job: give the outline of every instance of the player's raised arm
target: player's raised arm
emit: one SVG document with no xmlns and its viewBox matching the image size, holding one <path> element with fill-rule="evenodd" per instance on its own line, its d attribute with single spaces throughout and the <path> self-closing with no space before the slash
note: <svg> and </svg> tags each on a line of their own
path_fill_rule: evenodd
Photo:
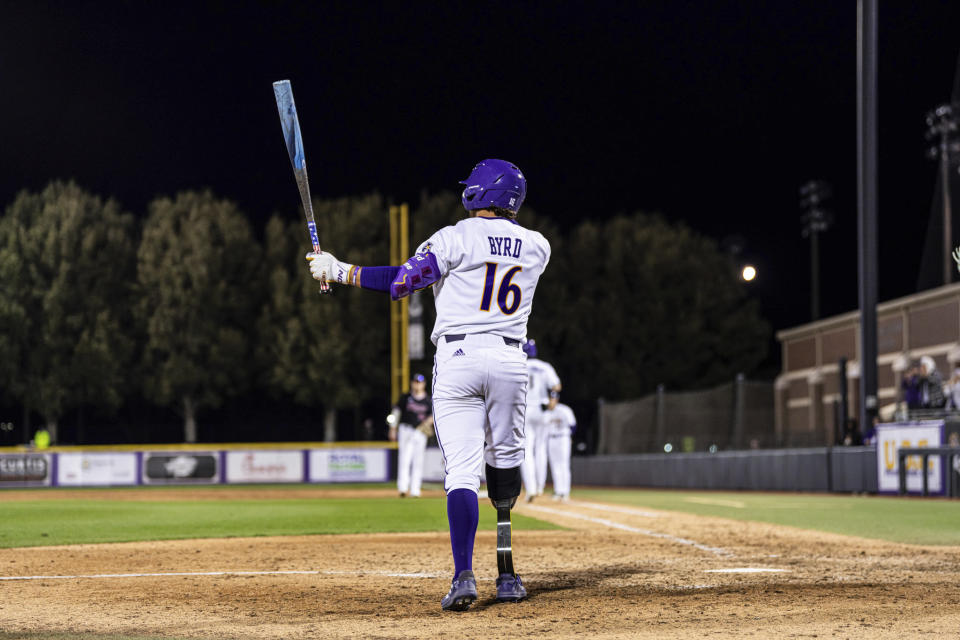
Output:
<svg viewBox="0 0 960 640">
<path fill-rule="evenodd" d="M 431 251 L 418 253 L 399 266 L 360 266 L 340 261 L 329 252 L 307 253 L 306 258 L 310 264 L 310 271 L 314 278 L 322 282 L 333 282 L 388 293 L 394 301 L 405 297 L 416 291 L 426 288 L 439 280 L 442 274 L 436 257 Z"/>
</svg>

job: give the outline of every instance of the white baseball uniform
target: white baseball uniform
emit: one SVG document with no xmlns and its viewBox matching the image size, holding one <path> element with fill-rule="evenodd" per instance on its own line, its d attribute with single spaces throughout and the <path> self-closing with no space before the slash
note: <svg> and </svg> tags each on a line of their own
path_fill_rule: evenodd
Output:
<svg viewBox="0 0 960 640">
<path fill-rule="evenodd" d="M 528 497 L 541 494 L 546 481 L 547 466 L 546 439 L 542 424 L 543 406 L 549 402 L 549 391 L 561 383 L 554 368 L 548 363 L 537 358 L 528 358 L 528 380 L 526 419 L 526 455 L 522 469 L 523 481 Z"/>
<path fill-rule="evenodd" d="M 398 459 L 397 488 L 400 493 L 417 497 L 421 495 L 424 457 L 428 437 L 416 427 L 432 414 L 430 395 L 425 394 L 421 397 L 416 397 L 411 393 L 402 395 L 394 409 L 399 415 L 399 424 L 397 433 Z"/>
<path fill-rule="evenodd" d="M 524 421 L 528 377 L 526 356 L 521 349 L 538 279 L 549 261 L 551 247 L 541 233 L 523 227 L 508 218 L 470 217 L 436 232 L 416 250 L 435 255 L 441 276 L 434 286 L 437 316 L 431 339 L 437 347 L 434 363 L 433 394 L 435 426 L 446 469 L 445 489 L 448 493 L 458 488 L 478 492 L 485 463 L 502 470 L 520 466 L 524 457 Z"/>
<path fill-rule="evenodd" d="M 576 419 L 571 408 L 564 404 L 558 404 L 551 410 L 545 411 L 542 416 L 543 428 L 547 435 L 550 471 L 553 481 L 554 496 L 561 498 L 565 498 L 569 496 L 571 485 L 571 472 L 570 467 L 572 443 L 572 432 L 576 425 Z"/>
</svg>

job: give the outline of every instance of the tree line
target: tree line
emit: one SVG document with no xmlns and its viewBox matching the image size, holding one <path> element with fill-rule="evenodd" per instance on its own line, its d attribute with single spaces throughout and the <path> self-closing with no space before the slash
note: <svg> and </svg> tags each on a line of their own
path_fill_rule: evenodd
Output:
<svg viewBox="0 0 960 640">
<path fill-rule="evenodd" d="M 209 191 L 188 191 L 154 199 L 140 216 L 71 182 L 55 181 L 38 193 L 21 191 L 0 217 L 0 401 L 40 417 L 56 443 L 58 423 L 67 412 L 85 408 L 111 413 L 135 397 L 176 410 L 183 420 L 183 441 L 197 442 L 204 412 L 252 394 L 284 406 L 307 407 L 319 412 L 329 434 L 339 412 L 389 395 L 389 297 L 338 286 L 331 297 L 321 297 L 303 258 L 310 247 L 301 216 L 293 211 L 274 215 L 258 230 L 236 204 Z M 584 221 L 564 234 L 546 218 L 524 208 L 520 222 L 544 233 L 553 246 L 552 260 L 538 286 L 529 334 L 563 378 L 565 402 L 592 406 L 597 397 L 620 399 L 642 396 L 662 382 L 679 389 L 711 385 L 754 368 L 766 355 L 769 328 L 737 279 L 732 263 L 712 240 L 659 216 L 636 213 L 602 221 Z M 321 238 L 340 259 L 357 264 L 388 264 L 388 202 L 377 193 L 313 202 Z M 443 225 L 454 223 L 464 215 L 456 193 L 424 193 L 411 215 L 411 243 L 415 246 Z M 428 333 L 434 317 L 430 295 L 423 296 Z M 431 350 L 412 367 L 429 375 Z"/>
</svg>

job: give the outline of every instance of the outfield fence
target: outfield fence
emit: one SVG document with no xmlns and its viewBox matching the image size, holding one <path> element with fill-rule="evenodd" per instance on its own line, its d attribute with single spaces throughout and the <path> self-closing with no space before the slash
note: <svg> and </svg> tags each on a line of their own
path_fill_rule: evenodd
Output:
<svg viewBox="0 0 960 640">
<path fill-rule="evenodd" d="M 575 484 L 580 485 L 699 489 L 804 491 L 829 492 L 878 492 L 878 461 L 876 447 L 820 447 L 818 448 L 729 451 L 713 453 L 688 453 L 615 455 L 573 458 L 572 472 Z"/>
<path fill-rule="evenodd" d="M 264 444 L 226 444 L 69 447 L 40 451 L 33 450 L 0 452 L 0 487 L 62 487 L 243 484 L 252 483 L 347 483 L 386 482 L 395 477 L 396 447 L 391 443 L 287 443 Z"/>
</svg>

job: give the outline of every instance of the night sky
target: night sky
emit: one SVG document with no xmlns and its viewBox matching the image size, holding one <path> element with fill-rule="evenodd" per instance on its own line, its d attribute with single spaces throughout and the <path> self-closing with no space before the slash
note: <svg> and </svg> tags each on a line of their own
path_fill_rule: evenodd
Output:
<svg viewBox="0 0 960 640">
<path fill-rule="evenodd" d="M 800 234 L 798 187 L 813 177 L 833 183 L 836 224 L 822 239 L 823 315 L 850 311 L 857 307 L 856 238 L 856 1 L 670 1 L 661 2 L 306 2 L 300 3 L 190 2 L 5 2 L 0 9 L 0 204 L 6 206 L 21 188 L 38 190 L 52 178 L 69 178 L 141 215 L 153 196 L 203 186 L 237 201 L 258 226 L 276 209 L 294 214 L 299 203 L 281 136 L 270 83 L 287 78 L 293 82 L 315 197 L 331 197 L 379 190 L 391 200 L 415 203 L 421 190 L 456 189 L 475 162 L 487 156 L 518 162 L 530 181 L 527 204 L 568 230 L 582 219 L 602 220 L 620 212 L 654 211 L 719 240 L 737 233 L 746 239 L 744 255 L 760 267 L 753 291 L 776 330 L 809 320 L 809 244 Z M 925 156 L 925 112 L 950 98 L 960 50 L 960 1 L 880 1 L 880 300 L 914 292 L 938 170 Z"/>
</svg>

